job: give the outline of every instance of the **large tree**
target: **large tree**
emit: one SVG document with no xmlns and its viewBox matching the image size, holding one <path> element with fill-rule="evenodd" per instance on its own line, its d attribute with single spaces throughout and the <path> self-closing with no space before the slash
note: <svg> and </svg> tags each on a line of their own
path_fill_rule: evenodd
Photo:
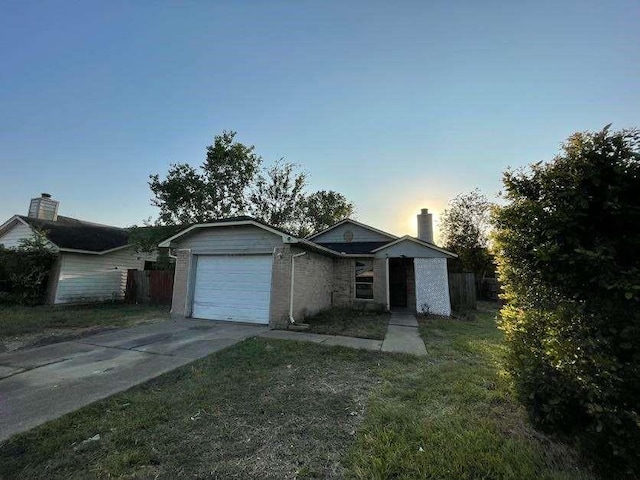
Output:
<svg viewBox="0 0 640 480">
<path fill-rule="evenodd" d="M 213 145 L 207 147 L 206 161 L 198 168 L 185 163 L 172 164 L 165 179 L 156 174 L 150 175 L 149 186 L 154 195 L 151 203 L 161 209 L 156 223 L 160 225 L 181 225 L 205 222 L 242 214 L 249 214 L 272 225 L 302 236 L 326 227 L 352 214 L 355 208 L 342 194 L 332 191 L 307 192 L 307 174 L 298 170 L 296 165 L 281 159 L 269 167 L 263 167 L 261 157 L 254 153 L 254 148 L 235 141 L 236 132 L 224 131 L 222 135 L 216 136 Z"/>
<path fill-rule="evenodd" d="M 522 398 L 538 423 L 552 429 L 562 429 L 578 436 L 593 456 L 607 460 L 608 468 L 622 469 L 620 476 L 640 474 L 640 317 L 640 132 L 636 130 L 610 132 L 608 127 L 599 132 L 576 133 L 568 139 L 559 155 L 551 162 L 534 164 L 527 170 L 506 173 L 503 179 L 507 203 L 495 211 L 495 245 L 506 304 L 501 313 L 501 322 L 510 350 L 510 367 Z"/>
<path fill-rule="evenodd" d="M 491 202 L 477 188 L 471 192 L 457 195 L 449 204 L 443 213 L 440 220 L 440 228 L 441 242 L 445 248 L 457 254 L 459 258 L 456 265 L 462 270 L 476 273 L 479 282 L 485 274 L 493 270 L 492 257 L 489 253 L 488 247 L 489 239 Z"/>
<path fill-rule="evenodd" d="M 206 158 L 199 170 L 186 163 L 172 164 L 166 178 L 162 180 L 157 173 L 150 175 L 149 187 L 155 196 L 151 203 L 160 208 L 159 223 L 165 225 L 199 223 L 240 214 L 248 209 L 247 198 L 248 190 L 255 180 L 261 165 L 261 158 L 254 153 L 254 147 L 234 141 L 236 132 L 225 131 L 214 138 L 214 144 L 207 147 Z"/>
</svg>

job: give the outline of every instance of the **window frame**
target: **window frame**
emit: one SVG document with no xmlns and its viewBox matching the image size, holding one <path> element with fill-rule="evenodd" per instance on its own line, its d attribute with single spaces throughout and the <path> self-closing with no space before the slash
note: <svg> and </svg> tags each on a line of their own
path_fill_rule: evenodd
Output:
<svg viewBox="0 0 640 480">
<path fill-rule="evenodd" d="M 354 299 L 360 301 L 370 301 L 374 300 L 374 286 L 375 282 L 374 269 L 374 264 L 373 259 L 362 259 L 354 261 Z M 358 296 L 358 285 L 365 285 L 371 287 L 371 296 L 363 297 Z M 367 273 L 371 271 L 370 281 L 359 281 L 358 277 L 363 275 L 362 273 Z M 365 268 L 359 276 L 357 265 L 358 263 L 362 263 Z"/>
</svg>

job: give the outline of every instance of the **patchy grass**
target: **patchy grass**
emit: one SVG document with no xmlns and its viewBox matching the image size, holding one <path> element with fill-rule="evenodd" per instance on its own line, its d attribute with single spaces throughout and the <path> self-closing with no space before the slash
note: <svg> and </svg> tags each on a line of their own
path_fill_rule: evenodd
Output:
<svg viewBox="0 0 640 480">
<path fill-rule="evenodd" d="M 342 478 L 345 471 L 339 460 L 351 442 L 361 421 L 368 393 L 378 380 L 376 374 L 378 353 L 276 340 L 250 339 L 232 348 L 220 352 L 163 376 L 144 385 L 101 401 L 30 431 L 13 437 L 0 446 L 0 470 L 2 478 L 178 478 Z M 99 440 L 87 440 L 99 434 Z"/>
<path fill-rule="evenodd" d="M 595 478 L 581 462 L 574 450 L 535 431 L 528 421 L 525 410 L 515 399 L 508 374 L 503 368 L 505 349 L 501 332 L 495 327 L 494 313 L 478 312 L 474 322 L 439 319 L 421 320 L 420 330 L 429 355 L 421 360 L 401 356 L 382 370 L 383 384 L 371 398 L 365 423 L 346 460 L 350 477 L 365 479 L 408 478 L 468 479 L 475 478 L 527 478 L 568 479 Z"/>
<path fill-rule="evenodd" d="M 0 468 L 3 478 L 270 478 L 447 479 L 502 478 L 583 479 L 594 478 L 572 449 L 533 430 L 522 407 L 514 400 L 509 377 L 503 369 L 504 345 L 490 313 L 480 313 L 474 323 L 440 319 L 423 321 L 420 328 L 427 347 L 428 357 L 386 354 L 290 341 L 251 339 L 144 384 L 0 443 Z"/>
<path fill-rule="evenodd" d="M 49 337 L 64 339 L 75 336 L 78 330 L 88 330 L 92 332 L 101 329 L 112 327 L 125 327 L 141 322 L 168 318 L 169 309 L 165 307 L 144 306 L 119 304 L 100 304 L 96 305 L 70 306 L 37 306 L 33 307 L 19 306 L 0 306 L 0 343 L 25 343 L 25 340 L 17 337 L 24 337 L 29 339 L 26 343 L 33 345 L 51 338 Z"/>
<path fill-rule="evenodd" d="M 390 314 L 385 312 L 374 312 L 358 311 L 346 308 L 333 308 L 324 311 L 313 317 L 306 318 L 304 322 L 310 325 L 308 332 L 312 333 L 334 335 L 338 335 L 372 339 L 383 340 L 386 332 Z"/>
</svg>

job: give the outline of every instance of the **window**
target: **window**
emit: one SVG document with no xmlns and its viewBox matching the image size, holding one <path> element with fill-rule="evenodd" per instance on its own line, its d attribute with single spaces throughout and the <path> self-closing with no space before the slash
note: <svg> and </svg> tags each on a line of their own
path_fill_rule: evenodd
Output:
<svg viewBox="0 0 640 480">
<path fill-rule="evenodd" d="M 355 263 L 355 299 L 373 299 L 373 283 L 374 279 L 373 266 L 373 260 L 357 260 Z"/>
</svg>

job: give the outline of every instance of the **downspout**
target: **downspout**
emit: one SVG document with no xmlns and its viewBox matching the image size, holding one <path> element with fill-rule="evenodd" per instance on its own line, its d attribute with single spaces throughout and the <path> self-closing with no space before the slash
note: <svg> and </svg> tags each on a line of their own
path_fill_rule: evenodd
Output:
<svg viewBox="0 0 640 480">
<path fill-rule="evenodd" d="M 296 254 L 292 255 L 291 266 L 290 294 L 289 317 L 289 321 L 291 324 L 295 324 L 295 320 L 293 316 L 294 289 L 295 279 L 295 259 L 301 256 L 306 255 L 307 252 L 303 252 Z"/>
</svg>

